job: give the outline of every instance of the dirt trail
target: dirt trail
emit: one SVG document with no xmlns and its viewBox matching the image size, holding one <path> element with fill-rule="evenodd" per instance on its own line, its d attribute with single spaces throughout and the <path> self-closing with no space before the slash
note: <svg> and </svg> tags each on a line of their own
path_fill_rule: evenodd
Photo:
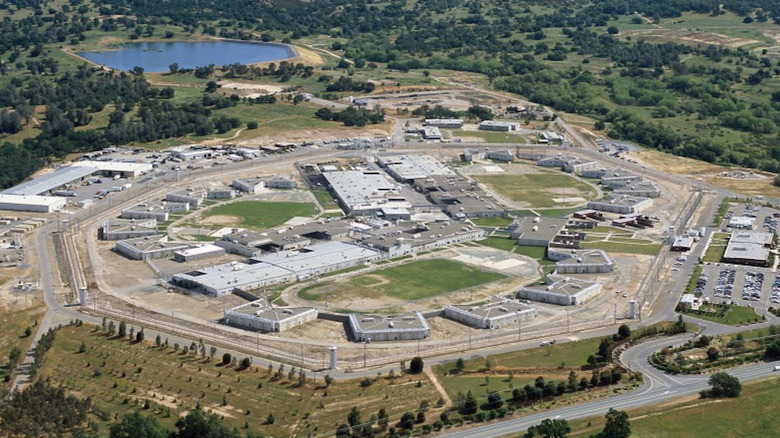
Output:
<svg viewBox="0 0 780 438">
<path fill-rule="evenodd" d="M 424 369 L 424 373 L 429 377 L 432 383 L 441 396 L 447 406 L 452 406 L 452 401 L 447 393 L 440 383 L 435 375 L 432 370 L 430 366 L 426 366 Z"/>
</svg>

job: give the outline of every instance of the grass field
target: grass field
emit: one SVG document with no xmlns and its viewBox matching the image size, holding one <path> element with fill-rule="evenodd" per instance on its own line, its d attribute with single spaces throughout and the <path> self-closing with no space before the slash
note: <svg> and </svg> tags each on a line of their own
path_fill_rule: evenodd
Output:
<svg viewBox="0 0 780 438">
<path fill-rule="evenodd" d="M 780 437 L 780 416 L 776 415 L 780 407 L 780 400 L 777 396 L 780 391 L 780 378 L 776 377 L 759 381 L 744 383 L 741 396 L 737 398 L 710 400 L 685 400 L 677 404 L 667 403 L 661 405 L 629 411 L 632 438 L 662 438 L 763 437 Z M 600 432 L 604 426 L 604 416 L 572 421 L 568 422 L 572 428 L 571 438 L 586 438 Z"/>
<path fill-rule="evenodd" d="M 8 355 L 12 349 L 18 348 L 21 352 L 20 360 L 32 340 L 32 336 L 25 336 L 25 329 L 29 327 L 34 335 L 36 329 L 35 325 L 37 321 L 43 314 L 41 307 L 38 306 L 19 311 L 13 311 L 7 310 L 0 313 L 0 351 L 3 354 L 0 357 L 0 381 L 11 374 L 13 368 L 16 364 L 10 364 Z"/>
<path fill-rule="evenodd" d="M 488 237 L 477 242 L 480 243 L 479 244 L 490 247 L 506 251 L 511 251 L 517 242 L 513 239 L 501 237 Z"/>
<path fill-rule="evenodd" d="M 582 377 L 589 376 L 590 371 L 579 371 L 580 367 L 587 363 L 587 357 L 594 354 L 598 349 L 600 339 L 595 338 L 576 342 L 557 344 L 509 353 L 464 359 L 465 367 L 462 373 L 447 374 L 456 369 L 454 361 L 435 366 L 434 371 L 438 379 L 450 397 L 454 397 L 459 392 L 465 393 L 470 390 L 477 396 L 484 395 L 489 391 L 511 391 L 511 387 L 521 387 L 540 376 L 548 380 L 565 380 L 572 369 Z M 508 373 L 512 370 L 515 377 L 510 381 Z M 486 371 L 489 371 L 489 381 L 485 380 Z M 489 362 L 490 370 L 486 367 Z"/>
<path fill-rule="evenodd" d="M 513 221 L 511 218 L 502 216 L 493 216 L 491 217 L 484 217 L 472 218 L 471 220 L 475 225 L 483 227 L 504 228 L 511 224 Z"/>
<path fill-rule="evenodd" d="M 544 258 L 546 254 L 546 247 L 522 246 L 516 246 L 514 252 L 534 259 L 539 260 Z"/>
<path fill-rule="evenodd" d="M 555 202 L 553 198 L 582 198 L 588 200 L 595 198 L 597 193 L 594 188 L 578 179 L 567 174 L 545 171 L 540 173 L 529 174 L 473 175 L 479 182 L 489 185 L 495 191 L 513 202 L 523 202 L 534 208 L 566 207 L 581 203 L 578 201 Z"/>
<path fill-rule="evenodd" d="M 394 381 L 373 377 L 374 383 L 366 388 L 361 387 L 358 380 L 334 382 L 326 391 L 323 384 L 310 381 L 302 387 L 297 384 L 297 372 L 293 381 L 287 380 L 288 365 L 281 379 L 273 379 L 266 368 L 252 368 L 242 371 L 194 356 L 174 352 L 172 348 L 157 348 L 150 344 L 137 344 L 109 339 L 87 327 L 67 326 L 60 331 L 41 371 L 41 378 L 51 377 L 53 385 L 61 385 L 83 397 L 91 397 L 93 405 L 106 413 L 104 420 L 96 419 L 104 437 L 115 413 L 122 415 L 140 409 L 146 399 L 153 403 L 144 415 L 154 415 L 164 425 L 171 428 L 177 419 L 199 403 L 206 409 L 218 413 L 228 427 L 243 429 L 245 422 L 252 431 L 268 436 L 284 436 L 333 435 L 338 425 L 346 421 L 347 412 L 356 405 L 366 418 L 384 407 L 395 422 L 403 412 L 416 409 L 423 398 L 433 405 L 439 397 L 424 374 L 398 378 Z M 273 425 L 263 425 L 269 412 L 277 418 Z M 86 347 L 86 353 L 78 353 L 82 339 Z"/>
<path fill-rule="evenodd" d="M 523 136 L 501 132 L 481 131 L 467 131 L 460 129 L 455 129 L 451 130 L 446 130 L 442 131 L 446 134 L 448 133 L 447 138 L 479 138 L 483 140 L 487 143 L 526 143 L 527 139 Z"/>
<path fill-rule="evenodd" d="M 737 326 L 747 323 L 753 322 L 758 318 L 760 321 L 760 318 L 752 307 L 732 305 L 726 311 L 723 317 L 718 316 L 714 314 L 709 314 L 705 313 L 701 314 L 689 310 L 684 312 L 686 315 L 701 319 L 718 323 Z"/>
<path fill-rule="evenodd" d="M 702 258 L 702 261 L 716 263 L 720 262 L 725 252 L 728 241 L 729 233 L 715 233 L 705 253 Z"/>
<path fill-rule="evenodd" d="M 321 189 L 316 190 L 311 190 L 312 193 L 320 204 L 323 209 L 336 209 L 340 207 L 329 191 Z"/>
<path fill-rule="evenodd" d="M 477 286 L 506 278 L 501 274 L 485 271 L 454 261 L 438 259 L 413 262 L 391 267 L 383 270 L 354 277 L 338 283 L 330 282 L 316 284 L 297 292 L 301 298 L 314 301 L 326 300 L 331 294 L 352 294 L 364 297 L 376 297 L 387 296 L 403 300 L 416 300 Z"/>
<path fill-rule="evenodd" d="M 240 226 L 249 228 L 260 229 L 265 229 L 274 227 L 280 225 L 297 216 L 310 217 L 318 213 L 317 207 L 312 203 L 276 202 L 252 201 L 240 201 L 215 207 L 204 213 L 204 217 L 206 218 L 218 215 L 231 216 L 238 218 Z"/>
</svg>

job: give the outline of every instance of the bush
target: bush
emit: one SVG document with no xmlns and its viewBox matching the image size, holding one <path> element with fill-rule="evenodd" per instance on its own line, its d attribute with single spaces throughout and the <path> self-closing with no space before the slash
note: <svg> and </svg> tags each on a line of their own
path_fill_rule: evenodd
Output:
<svg viewBox="0 0 780 438">
<path fill-rule="evenodd" d="M 228 365 L 231 363 L 232 359 L 232 357 L 230 353 L 224 353 L 222 357 L 222 365 Z"/>
<path fill-rule="evenodd" d="M 424 363 L 422 358 L 418 357 L 414 357 L 416 358 L 413 358 L 410 364 L 409 372 L 412 374 L 418 374 L 422 372 L 424 367 Z"/>
</svg>

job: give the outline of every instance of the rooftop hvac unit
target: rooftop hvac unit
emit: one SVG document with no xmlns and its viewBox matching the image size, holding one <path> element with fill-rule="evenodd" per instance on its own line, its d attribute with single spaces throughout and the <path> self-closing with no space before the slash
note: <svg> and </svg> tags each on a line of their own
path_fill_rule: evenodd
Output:
<svg viewBox="0 0 780 438">
<path fill-rule="evenodd" d="M 394 328 L 394 323 L 393 321 L 389 321 L 388 323 L 388 327 L 390 328 Z"/>
</svg>

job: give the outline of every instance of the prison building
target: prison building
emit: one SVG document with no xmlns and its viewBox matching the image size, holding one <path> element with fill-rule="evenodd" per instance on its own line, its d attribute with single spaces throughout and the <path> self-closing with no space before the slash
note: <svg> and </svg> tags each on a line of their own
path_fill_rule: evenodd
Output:
<svg viewBox="0 0 780 438">
<path fill-rule="evenodd" d="M 644 180 L 646 181 L 639 181 L 633 182 L 614 188 L 613 194 L 618 195 L 623 195 L 639 197 L 654 198 L 660 197 L 661 193 L 660 189 L 655 182 Z"/>
<path fill-rule="evenodd" d="M 564 139 L 564 135 L 551 131 L 543 131 L 539 133 L 540 143 L 562 143 Z"/>
<path fill-rule="evenodd" d="M 497 161 L 510 162 L 515 158 L 514 154 L 510 149 L 493 150 L 487 149 L 484 154 L 485 158 L 488 159 Z"/>
<path fill-rule="evenodd" d="M 423 123 L 427 126 L 437 127 L 441 129 L 458 129 L 462 128 L 464 123 L 463 119 L 449 118 L 445 119 L 425 119 Z"/>
<path fill-rule="evenodd" d="M 431 126 L 424 126 L 420 131 L 424 139 L 429 140 L 442 140 L 443 136 L 439 128 Z"/>
<path fill-rule="evenodd" d="M 61 210 L 67 205 L 67 199 L 63 197 L 53 196 L 22 195 L 4 194 L 0 194 L 0 210 L 19 211 L 43 213 L 49 213 Z"/>
<path fill-rule="evenodd" d="M 509 122 L 489 120 L 483 120 L 478 126 L 478 130 L 493 131 L 499 131 L 503 132 L 516 131 L 518 127 L 518 124 L 513 122 Z"/>
<path fill-rule="evenodd" d="M 481 239 L 487 234 L 485 229 L 465 225 L 461 222 L 434 223 L 429 225 L 424 223 L 412 224 L 407 223 L 378 229 L 355 229 L 350 235 L 363 245 L 388 253 L 388 257 L 392 258 L 421 251 L 426 251 L 459 243 Z"/>
<path fill-rule="evenodd" d="M 348 216 L 361 216 L 383 214 L 381 210 L 392 209 L 403 209 L 410 210 L 413 205 L 405 199 L 401 192 L 401 188 L 389 180 L 378 171 L 368 171 L 351 170 L 347 171 L 324 172 L 323 175 L 332 193 L 339 203 L 341 207 Z"/>
<path fill-rule="evenodd" d="M 384 257 L 381 252 L 357 245 L 339 242 L 325 242 L 297 250 L 266 254 L 241 262 L 234 262 L 212 266 L 174 275 L 171 282 L 175 285 L 218 296 L 230 293 L 236 290 L 248 291 L 272 285 L 301 280 L 333 271 L 347 268 L 379 260 Z"/>
<path fill-rule="evenodd" d="M 168 242 L 166 235 L 155 235 L 117 241 L 114 248 L 115 252 L 133 260 L 145 260 L 171 257 L 176 251 L 188 248 L 188 245 L 182 243 Z"/>
<path fill-rule="evenodd" d="M 589 209 L 597 210 L 607 212 L 625 214 L 639 212 L 644 210 L 652 205 L 652 199 L 650 198 L 610 194 L 607 198 L 599 200 L 589 201 L 587 205 Z"/>
<path fill-rule="evenodd" d="M 692 237 L 680 236 L 676 236 L 671 246 L 671 251 L 685 252 L 690 250 L 693 246 L 695 239 Z"/>
<path fill-rule="evenodd" d="M 576 250 L 570 249 L 548 248 L 547 258 L 556 261 L 556 273 L 561 274 L 609 273 L 615 268 L 612 259 L 602 250 L 596 249 L 590 249 Z"/>
<path fill-rule="evenodd" d="M 207 190 L 207 199 L 230 199 L 234 198 L 236 194 L 234 190 L 228 187 L 209 187 Z"/>
<path fill-rule="evenodd" d="M 770 252 L 773 245 L 773 233 L 757 232 L 741 230 L 732 233 L 721 261 L 729 263 L 758 266 L 767 266 L 769 263 Z"/>
<path fill-rule="evenodd" d="M 430 328 L 422 314 L 418 311 L 413 311 L 408 313 L 397 315 L 351 314 L 349 316 L 350 327 L 355 341 L 362 342 L 401 341 L 414 340 L 420 340 L 428 338 L 430 334 Z"/>
<path fill-rule="evenodd" d="M 225 324 L 266 332 L 281 332 L 304 324 L 317 318 L 318 312 L 316 308 L 310 307 L 277 307 L 269 303 L 264 299 L 242 305 L 225 311 Z"/>
<path fill-rule="evenodd" d="M 730 219 L 729 218 L 728 227 L 738 230 L 750 230 L 754 229 L 755 225 L 755 218 L 751 217 L 743 216 L 735 216 Z"/>
<path fill-rule="evenodd" d="M 231 185 L 235 189 L 245 193 L 252 194 L 256 194 L 260 192 L 265 186 L 264 179 L 257 177 L 255 178 L 247 178 L 233 179 Z"/>
<path fill-rule="evenodd" d="M 185 211 L 189 210 L 189 204 L 185 203 L 174 203 L 165 201 L 161 202 L 153 201 L 144 201 L 121 211 L 120 218 L 127 219 L 154 219 L 160 222 L 167 221 L 171 212 Z"/>
<path fill-rule="evenodd" d="M 558 154 L 558 155 L 545 157 L 537 160 L 537 165 L 541 167 L 556 167 L 570 173 L 581 174 L 584 170 L 596 167 L 598 163 L 594 161 L 587 161 L 576 157 Z"/>
<path fill-rule="evenodd" d="M 518 245 L 527 246 L 547 247 L 561 231 L 569 220 L 558 218 L 526 217 L 520 217 L 513 222 L 509 227 L 510 237 L 517 240 Z"/>
<path fill-rule="evenodd" d="M 293 189 L 297 188 L 297 182 L 291 179 L 279 176 L 275 176 L 270 178 L 265 181 L 265 187 L 269 188 L 284 189 Z"/>
<path fill-rule="evenodd" d="M 98 239 L 103 240 L 121 240 L 147 236 L 152 236 L 158 234 L 156 219 L 113 219 L 104 222 L 102 226 L 98 228 Z"/>
<path fill-rule="evenodd" d="M 207 194 L 205 188 L 199 187 L 190 187 L 184 190 L 168 192 L 164 200 L 179 203 L 187 203 L 192 207 L 200 207 Z"/>
<path fill-rule="evenodd" d="M 585 210 L 580 210 L 573 213 L 572 217 L 579 219 L 588 220 L 588 219 L 596 221 L 603 221 L 604 217 L 603 213 L 592 209 L 583 209 Z"/>
<path fill-rule="evenodd" d="M 425 179 L 434 176 L 455 176 L 454 172 L 436 159 L 427 155 L 421 155 L 393 154 L 391 155 L 381 155 L 377 157 L 377 164 L 386 170 L 389 175 L 399 182 L 408 183 L 412 183 L 416 180 Z"/>
<path fill-rule="evenodd" d="M 190 248 L 184 249 L 174 252 L 174 260 L 178 262 L 187 262 L 215 257 L 225 254 L 225 249 L 213 244 L 202 244 Z"/>
<path fill-rule="evenodd" d="M 636 183 L 642 180 L 642 176 L 639 175 L 624 169 L 610 169 L 602 175 L 600 177 L 601 184 L 609 188 L 616 189 L 632 183 Z"/>
<path fill-rule="evenodd" d="M 458 305 L 446 305 L 444 312 L 445 317 L 461 323 L 468 326 L 481 329 L 499 329 L 508 325 L 518 323 L 522 320 L 532 319 L 537 316 L 537 310 L 533 307 L 525 303 L 501 297 L 493 297 L 490 303 L 480 306 Z"/>
<path fill-rule="evenodd" d="M 200 146 L 193 146 L 189 148 L 174 148 L 171 152 L 171 157 L 181 160 L 186 161 L 215 158 L 219 153 L 211 149 Z"/>
<path fill-rule="evenodd" d="M 544 303 L 568 306 L 585 304 L 588 300 L 601 292 L 601 283 L 589 281 L 552 274 L 547 277 L 546 284 L 540 285 L 530 285 L 521 287 L 517 293 L 517 298 L 529 300 Z"/>
</svg>

